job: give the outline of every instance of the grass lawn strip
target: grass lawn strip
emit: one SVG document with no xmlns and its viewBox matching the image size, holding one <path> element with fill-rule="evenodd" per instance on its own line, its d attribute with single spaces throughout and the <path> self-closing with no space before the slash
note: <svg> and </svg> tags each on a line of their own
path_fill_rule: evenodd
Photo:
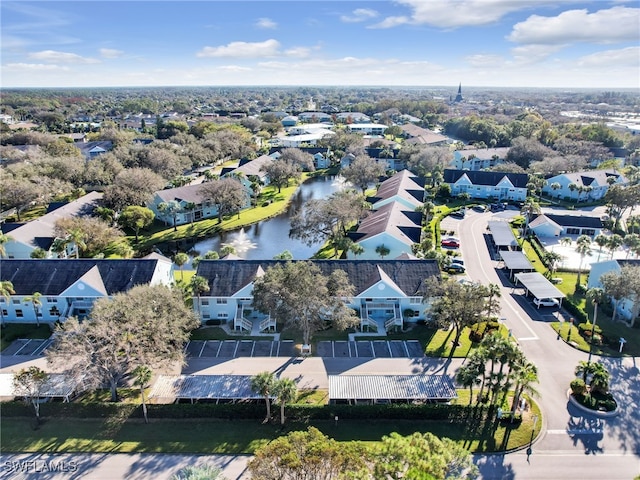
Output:
<svg viewBox="0 0 640 480">
<path fill-rule="evenodd" d="M 155 453 L 250 454 L 273 439 L 294 430 L 301 430 L 313 425 L 329 436 L 339 441 L 352 441 L 375 442 L 392 432 L 408 435 L 414 432 L 429 432 L 458 441 L 466 448 L 473 452 L 486 452 L 523 447 L 532 439 L 532 413 L 540 414 L 534 403 L 534 408 L 525 414 L 523 425 L 496 425 L 498 421 L 478 422 L 472 418 L 461 424 L 433 421 L 340 420 L 337 426 L 334 421 L 314 421 L 307 424 L 288 423 L 283 430 L 279 424 L 263 424 L 254 420 L 219 421 L 210 419 L 184 420 L 165 420 L 153 419 L 146 425 L 140 420 L 87 419 L 51 418 L 46 420 L 37 431 L 30 428 L 32 418 L 2 418 L 3 452 L 35 452 L 58 453 L 84 452 L 91 453 Z M 542 422 L 537 422 L 538 432 Z"/>
</svg>

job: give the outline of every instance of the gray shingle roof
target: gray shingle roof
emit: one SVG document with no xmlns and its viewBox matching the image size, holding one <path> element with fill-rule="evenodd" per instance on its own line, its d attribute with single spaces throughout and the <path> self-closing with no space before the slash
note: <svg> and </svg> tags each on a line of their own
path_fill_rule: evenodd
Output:
<svg viewBox="0 0 640 480">
<path fill-rule="evenodd" d="M 202 185 L 200 184 L 193 185 L 188 185 L 180 187 L 161 190 L 154 193 L 164 202 L 178 201 L 191 202 L 197 204 L 201 204 L 205 198 L 200 192 Z"/>
<path fill-rule="evenodd" d="M 381 207 L 362 220 L 358 227 L 356 232 L 350 237 L 358 241 L 386 232 L 391 235 L 408 244 L 416 243 L 420 242 L 422 214 L 420 212 L 408 211 L 404 206 L 399 203 L 394 201 Z"/>
<path fill-rule="evenodd" d="M 526 188 L 528 180 L 528 174 L 522 174 L 501 172 L 479 171 L 444 169 L 444 182 L 452 184 L 458 181 L 465 173 L 473 185 L 480 185 L 495 186 L 506 176 L 516 188 Z"/>
<path fill-rule="evenodd" d="M 439 278 L 440 272 L 436 260 L 309 260 L 318 266 L 324 275 L 328 275 L 335 270 L 342 270 L 346 273 L 350 282 L 355 286 L 356 296 L 381 279 L 380 269 L 408 296 L 422 296 L 426 291 L 425 280 L 435 276 Z M 260 270 L 264 271 L 273 266 L 287 262 L 282 260 L 231 260 L 227 261 L 213 260 L 209 261 L 203 260 L 198 264 L 197 275 L 207 278 L 210 289 L 207 295 L 213 297 L 228 297 L 233 295 L 243 288 L 251 284 Z"/>
<path fill-rule="evenodd" d="M 128 259 L 124 260 L 108 259 L 1 259 L 0 264 L 0 280 L 12 282 L 16 295 L 30 295 L 37 291 L 45 296 L 57 296 L 89 272 L 92 268 L 97 267 L 101 280 L 108 295 L 127 291 L 136 285 L 147 284 L 151 282 L 159 260 L 155 259 Z"/>
</svg>

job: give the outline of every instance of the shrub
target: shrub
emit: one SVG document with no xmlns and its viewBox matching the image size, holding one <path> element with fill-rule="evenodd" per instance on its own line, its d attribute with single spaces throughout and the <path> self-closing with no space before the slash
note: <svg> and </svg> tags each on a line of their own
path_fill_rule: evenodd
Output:
<svg viewBox="0 0 640 480">
<path fill-rule="evenodd" d="M 580 334 L 587 338 L 591 337 L 593 325 L 589 321 L 582 323 L 581 322 L 578 326 L 580 333 Z M 597 324 L 593 330 L 596 335 L 600 335 L 602 334 L 602 330 Z"/>
<path fill-rule="evenodd" d="M 584 395 L 586 391 L 586 385 L 583 379 L 579 378 L 577 378 L 570 382 L 570 387 L 573 395 L 580 396 Z"/>
<path fill-rule="evenodd" d="M 500 324 L 496 321 L 485 321 L 483 322 L 479 322 L 473 325 L 470 330 L 469 337 L 472 342 L 481 342 L 485 335 L 491 332 L 499 330 Z"/>
</svg>

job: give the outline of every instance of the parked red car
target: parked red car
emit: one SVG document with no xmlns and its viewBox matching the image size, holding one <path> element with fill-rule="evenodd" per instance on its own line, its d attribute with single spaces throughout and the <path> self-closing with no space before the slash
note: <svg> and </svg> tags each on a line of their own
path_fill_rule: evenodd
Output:
<svg viewBox="0 0 640 480">
<path fill-rule="evenodd" d="M 441 240 L 441 246 L 446 247 L 455 248 L 459 248 L 460 246 L 460 242 L 458 239 L 454 238 L 446 238 Z"/>
</svg>

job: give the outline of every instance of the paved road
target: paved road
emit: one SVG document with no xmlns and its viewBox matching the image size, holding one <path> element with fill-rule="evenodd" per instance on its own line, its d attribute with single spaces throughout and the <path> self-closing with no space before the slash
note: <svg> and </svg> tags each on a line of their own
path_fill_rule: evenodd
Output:
<svg viewBox="0 0 640 480">
<path fill-rule="evenodd" d="M 496 283 L 502 287 L 501 314 L 527 357 L 537 365 L 540 381 L 537 389 L 540 394 L 539 402 L 543 411 L 545 422 L 540 439 L 533 445 L 531 460 L 540 457 L 545 458 L 545 462 L 536 462 L 542 468 L 552 463 L 572 477 L 593 478 L 600 465 L 610 465 L 611 469 L 599 478 L 632 478 L 640 473 L 638 460 L 640 456 L 640 382 L 637 359 L 630 358 L 618 359 L 604 358 L 600 359 L 612 373 L 611 390 L 620 401 L 620 416 L 603 420 L 580 410 L 569 403 L 567 393 L 569 383 L 574 377 L 573 371 L 579 360 L 587 360 L 587 354 L 571 348 L 560 340 L 548 324 L 554 318 L 547 309 L 536 310 L 522 295 L 522 291 L 513 288 L 506 277 L 496 271 L 497 262 L 491 260 L 488 253 L 485 234 L 487 221 L 492 217 L 491 213 L 472 213 L 457 225 L 463 258 L 475 260 L 466 262 L 467 274 L 472 280 L 484 283 Z M 554 478 L 546 475 L 527 477 L 518 456 L 508 455 L 503 457 L 506 465 L 512 465 L 519 474 L 514 478 Z M 493 472 L 486 465 L 484 478 L 510 478 L 499 474 L 499 469 Z M 598 462 L 584 461 L 589 457 L 598 458 Z M 549 461 L 558 457 L 562 457 L 561 461 Z"/>
</svg>

